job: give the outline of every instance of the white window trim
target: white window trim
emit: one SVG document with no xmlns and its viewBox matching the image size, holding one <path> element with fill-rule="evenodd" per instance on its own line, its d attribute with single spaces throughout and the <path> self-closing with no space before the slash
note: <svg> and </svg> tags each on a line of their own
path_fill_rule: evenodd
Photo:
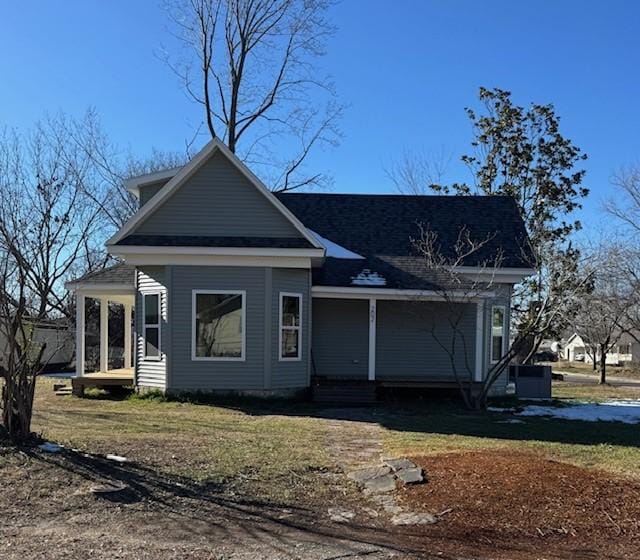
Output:
<svg viewBox="0 0 640 560">
<path fill-rule="evenodd" d="M 146 291 L 142 293 L 142 330 L 143 346 L 142 357 L 144 361 L 162 361 L 161 325 L 162 321 L 162 291 Z M 146 319 L 146 296 L 152 296 L 155 295 L 158 297 L 158 324 L 147 324 Z M 147 356 L 147 344 L 146 335 L 147 327 L 158 328 L 158 356 Z"/>
<path fill-rule="evenodd" d="M 191 361 L 242 362 L 246 361 L 246 290 L 214 290 L 194 289 L 192 292 L 192 318 L 191 322 L 192 332 L 192 341 Z M 241 344 L 241 357 L 212 357 L 196 356 L 196 299 L 198 294 L 211 294 L 215 295 L 226 294 L 240 294 L 242 299 L 241 304 L 242 313 L 241 314 L 241 327 L 242 331 Z"/>
<path fill-rule="evenodd" d="M 506 306 L 502 305 L 494 305 L 491 307 L 490 324 L 490 358 L 491 364 L 497 364 L 505 353 L 505 343 L 506 335 L 507 317 Z M 498 359 L 494 359 L 493 352 L 493 341 L 494 337 L 493 330 L 493 317 L 495 309 L 502 309 L 503 313 L 502 340 L 501 354 Z"/>
<path fill-rule="evenodd" d="M 297 362 L 302 360 L 302 341 L 303 309 L 303 293 L 284 292 L 280 292 L 279 297 L 279 319 L 278 354 L 280 362 Z M 299 326 L 287 326 L 283 325 L 283 303 L 284 297 L 294 297 L 299 299 Z M 298 331 L 298 355 L 295 357 L 284 357 L 282 354 L 282 334 L 284 329 Z"/>
</svg>

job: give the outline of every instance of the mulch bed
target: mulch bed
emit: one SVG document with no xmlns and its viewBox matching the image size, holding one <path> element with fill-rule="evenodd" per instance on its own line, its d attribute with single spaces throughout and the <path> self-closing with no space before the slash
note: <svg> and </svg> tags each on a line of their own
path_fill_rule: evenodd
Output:
<svg viewBox="0 0 640 560">
<path fill-rule="evenodd" d="M 491 558 L 527 559 L 558 558 L 640 558 L 640 480 L 615 476 L 606 472 L 582 468 L 551 460 L 541 455 L 503 450 L 492 451 L 456 453 L 427 457 L 412 457 L 414 461 L 426 470 L 429 480 L 427 484 L 404 488 L 400 495 L 400 502 L 409 509 L 441 514 L 441 522 L 424 528 L 424 539 L 435 543 L 441 541 L 443 550 L 457 549 L 467 554 L 481 554 Z"/>
</svg>

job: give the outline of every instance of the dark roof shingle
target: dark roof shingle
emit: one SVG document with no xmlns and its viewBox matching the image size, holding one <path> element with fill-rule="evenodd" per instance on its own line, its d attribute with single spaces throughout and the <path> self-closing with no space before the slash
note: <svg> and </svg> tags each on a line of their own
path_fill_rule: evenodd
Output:
<svg viewBox="0 0 640 560">
<path fill-rule="evenodd" d="M 124 263 L 117 263 L 115 265 L 99 270 L 88 273 L 81 277 L 70 281 L 71 284 L 81 283 L 88 284 L 127 284 L 133 287 L 135 284 L 135 266 Z"/>
<path fill-rule="evenodd" d="M 454 246 L 462 229 L 466 227 L 471 238 L 477 241 L 488 241 L 463 264 L 469 266 L 477 266 L 502 254 L 502 268 L 530 268 L 533 261 L 526 231 L 515 202 L 510 197 L 490 196 L 436 196 L 281 193 L 276 195 L 305 226 L 325 238 L 349 250 L 366 257 L 365 261 L 327 258 L 323 267 L 314 271 L 314 284 L 342 286 L 352 285 L 352 278 L 364 269 L 376 271 L 387 280 L 386 287 L 401 289 L 430 289 L 434 277 L 427 269 L 414 244 L 421 237 L 421 227 L 435 232 L 442 251 L 449 256 L 454 256 Z"/>
</svg>

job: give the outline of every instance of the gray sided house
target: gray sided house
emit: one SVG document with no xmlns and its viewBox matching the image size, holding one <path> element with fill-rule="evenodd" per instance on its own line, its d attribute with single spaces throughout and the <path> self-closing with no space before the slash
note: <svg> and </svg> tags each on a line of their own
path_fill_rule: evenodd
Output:
<svg viewBox="0 0 640 560">
<path fill-rule="evenodd" d="M 107 242 L 108 251 L 123 263 L 69 283 L 78 300 L 77 375 L 88 375 L 84 370 L 84 301 L 88 296 L 125 305 L 125 336 L 133 343 L 126 348 L 123 375 L 132 370 L 135 386 L 171 392 L 194 391 L 233 391 L 264 394 L 292 393 L 309 387 L 317 380 L 349 380 L 363 384 L 445 386 L 454 384 L 454 368 L 441 342 L 451 335 L 448 319 L 452 304 L 443 302 L 415 245 L 422 224 L 437 232 L 442 248 L 452 248 L 462 227 L 478 238 L 491 238 L 485 250 L 504 255 L 491 287 L 472 301 L 457 304 L 464 338 L 453 360 L 469 382 L 480 382 L 509 340 L 509 314 L 512 286 L 532 271 L 521 250 L 527 243 L 525 230 L 513 200 L 500 197 L 474 197 L 271 193 L 221 141 L 213 140 L 184 167 L 131 179 L 127 186 L 140 200 L 140 210 Z M 108 375 L 107 306 L 103 304 L 100 374 Z M 478 273 L 478 263 L 471 262 L 460 273 Z"/>
</svg>

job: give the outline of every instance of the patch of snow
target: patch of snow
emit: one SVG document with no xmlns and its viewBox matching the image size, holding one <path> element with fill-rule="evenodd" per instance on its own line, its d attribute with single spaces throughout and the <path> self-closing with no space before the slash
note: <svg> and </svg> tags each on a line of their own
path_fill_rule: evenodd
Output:
<svg viewBox="0 0 640 560">
<path fill-rule="evenodd" d="M 62 450 L 62 446 L 58 444 L 50 442 L 46 442 L 37 446 L 42 451 L 49 453 L 57 453 L 61 451 Z"/>
<path fill-rule="evenodd" d="M 562 407 L 531 405 L 526 406 L 521 409 L 502 409 L 490 406 L 489 410 L 496 412 L 508 412 L 523 416 L 542 416 L 568 420 L 575 420 L 593 422 L 620 422 L 630 424 L 640 423 L 640 399 L 632 399 L 628 400 L 618 400 L 599 403 L 582 402 Z"/>
<path fill-rule="evenodd" d="M 386 286 L 386 279 L 377 273 L 365 268 L 356 276 L 351 278 L 351 285 L 374 286 Z"/>
<path fill-rule="evenodd" d="M 366 258 L 345 248 L 323 237 L 314 231 L 313 230 L 309 230 L 313 236 L 317 239 L 319 243 L 323 245 L 326 251 L 326 256 L 329 257 L 341 259 L 363 259 Z"/>
</svg>

